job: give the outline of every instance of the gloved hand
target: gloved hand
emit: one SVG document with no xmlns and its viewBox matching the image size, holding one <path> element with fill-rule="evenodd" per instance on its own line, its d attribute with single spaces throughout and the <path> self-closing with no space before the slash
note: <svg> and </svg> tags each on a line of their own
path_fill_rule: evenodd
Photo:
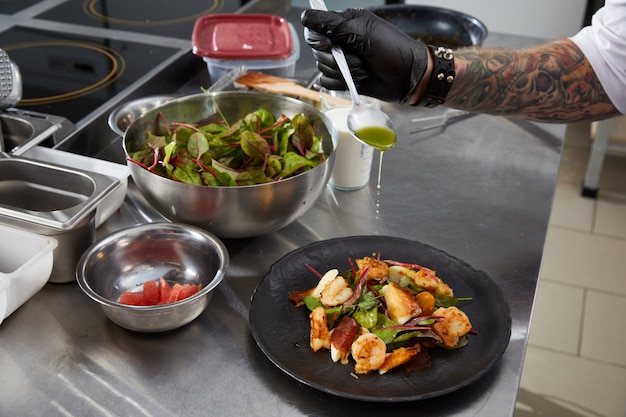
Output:
<svg viewBox="0 0 626 417">
<path fill-rule="evenodd" d="M 342 47 L 359 93 L 386 101 L 403 103 L 407 101 L 418 86 L 426 70 L 428 61 L 427 49 L 424 42 L 413 39 L 388 22 L 368 10 L 360 9 L 346 9 L 342 11 L 331 11 L 307 10 L 300 16 L 305 29 L 305 40 L 313 50 L 318 69 L 322 72 L 321 85 L 332 90 L 346 89 L 346 84 L 330 52 L 332 45 Z"/>
</svg>

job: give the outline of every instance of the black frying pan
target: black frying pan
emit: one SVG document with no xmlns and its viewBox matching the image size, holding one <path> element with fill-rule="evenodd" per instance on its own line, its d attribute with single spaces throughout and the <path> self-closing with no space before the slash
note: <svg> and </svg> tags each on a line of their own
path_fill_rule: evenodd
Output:
<svg viewBox="0 0 626 417">
<path fill-rule="evenodd" d="M 428 44 L 453 48 L 465 46 L 476 46 L 481 45 L 488 33 L 486 26 L 478 19 L 460 12 L 448 9 L 435 7 L 415 5 L 388 5 L 371 7 L 368 9 L 389 22 L 413 38 L 420 39 Z"/>
</svg>

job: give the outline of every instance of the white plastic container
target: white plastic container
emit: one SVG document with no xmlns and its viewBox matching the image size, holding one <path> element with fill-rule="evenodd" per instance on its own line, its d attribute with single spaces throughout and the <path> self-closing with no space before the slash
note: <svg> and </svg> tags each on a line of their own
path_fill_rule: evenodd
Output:
<svg viewBox="0 0 626 417">
<path fill-rule="evenodd" d="M 105 221 L 121 206 L 125 198 L 128 186 L 128 178 L 130 175 L 130 171 L 126 165 L 106 161 L 96 158 L 92 158 L 68 152 L 41 146 L 36 146 L 25 152 L 22 156 L 71 168 L 102 174 L 119 180 L 120 185 L 105 196 L 96 208 L 95 223 L 96 229 Z"/>
<path fill-rule="evenodd" d="M 53 251 L 57 245 L 57 240 L 51 237 L 43 236 L 0 224 L 0 323 L 42 288 L 46 283 L 51 275 L 53 264 Z"/>
<path fill-rule="evenodd" d="M 290 77 L 294 75 L 297 61 L 300 55 L 300 48 L 298 35 L 293 25 L 280 16 L 268 14 L 212 14 L 200 18 L 196 21 L 192 36 L 192 52 L 202 58 L 207 66 L 212 81 L 218 80 L 225 72 L 244 64 L 249 71 L 255 71 L 283 77 Z"/>
</svg>

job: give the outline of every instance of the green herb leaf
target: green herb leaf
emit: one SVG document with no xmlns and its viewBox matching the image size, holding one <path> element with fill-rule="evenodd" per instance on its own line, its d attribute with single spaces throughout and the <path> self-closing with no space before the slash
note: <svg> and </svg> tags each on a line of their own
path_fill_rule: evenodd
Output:
<svg viewBox="0 0 626 417">
<path fill-rule="evenodd" d="M 370 329 L 376 326 L 378 317 L 377 306 L 368 310 L 359 309 L 354 313 L 354 317 L 361 326 Z"/>
<path fill-rule="evenodd" d="M 371 331 L 377 335 L 387 344 L 393 341 L 399 331 L 400 330 L 394 329 L 385 329 L 388 327 L 396 326 L 395 322 L 385 315 L 379 313 L 377 319 L 377 327 Z"/>
<path fill-rule="evenodd" d="M 438 307 L 448 307 L 455 306 L 458 304 L 458 300 L 456 297 L 443 295 L 441 294 L 433 293 L 433 295 L 435 299 L 435 305 Z"/>
<path fill-rule="evenodd" d="M 314 162 L 293 152 L 287 152 L 284 156 L 284 163 L 283 168 L 280 175 L 281 178 L 285 178 L 303 172 L 308 169 L 315 167 L 317 164 Z"/>
<path fill-rule="evenodd" d="M 323 306 L 323 305 L 319 298 L 309 295 L 304 298 L 304 303 L 307 308 L 311 311 L 318 307 Z"/>
<path fill-rule="evenodd" d="M 250 131 L 245 131 L 241 136 L 241 148 L 245 154 L 249 157 L 253 159 L 259 159 L 263 160 L 272 153 L 270 151 L 269 145 L 265 139 L 260 135 L 254 132 Z"/>
<path fill-rule="evenodd" d="M 203 134 L 199 132 L 194 132 L 190 137 L 187 144 L 187 148 L 190 155 L 194 158 L 199 159 L 204 153 L 208 152 L 209 148 L 209 143 L 207 139 Z"/>
<path fill-rule="evenodd" d="M 363 310 L 369 310 L 377 307 L 379 302 L 378 297 L 372 292 L 367 290 L 363 292 L 363 293 L 358 302 L 358 307 Z"/>
</svg>

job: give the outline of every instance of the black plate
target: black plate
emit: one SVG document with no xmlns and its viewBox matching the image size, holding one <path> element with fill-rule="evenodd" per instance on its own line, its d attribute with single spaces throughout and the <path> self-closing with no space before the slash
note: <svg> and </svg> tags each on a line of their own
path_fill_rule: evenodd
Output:
<svg viewBox="0 0 626 417">
<path fill-rule="evenodd" d="M 475 381 L 486 373 L 502 356 L 508 345 L 511 333 L 511 320 L 509 308 L 497 284 L 484 273 L 441 251 L 419 242 L 398 238 L 378 236 L 355 236 L 317 242 L 293 251 L 275 263 L 252 295 L 249 313 L 249 319 L 253 337 L 264 354 L 280 369 L 297 380 L 324 392 L 351 399 L 380 402 L 412 401 L 439 396 L 454 391 Z M 309 321 L 307 308 L 295 308 L 288 298 L 291 291 L 308 289 L 316 285 L 318 278 L 305 267 L 307 263 L 322 273 L 331 268 L 349 269 L 348 258 L 370 256 L 381 253 L 381 258 L 419 264 L 436 270 L 439 276 L 452 287 L 457 297 L 472 297 L 471 301 L 461 301 L 459 307 L 466 312 L 478 334 L 471 336 L 469 345 L 461 349 L 451 351 L 440 348 L 431 349 L 432 367 L 422 371 L 409 373 L 400 368 L 394 369 L 383 375 L 373 373 L 356 378 L 353 374 L 353 362 L 345 366 L 331 361 L 329 352 L 313 352 L 309 346 Z"/>
</svg>

